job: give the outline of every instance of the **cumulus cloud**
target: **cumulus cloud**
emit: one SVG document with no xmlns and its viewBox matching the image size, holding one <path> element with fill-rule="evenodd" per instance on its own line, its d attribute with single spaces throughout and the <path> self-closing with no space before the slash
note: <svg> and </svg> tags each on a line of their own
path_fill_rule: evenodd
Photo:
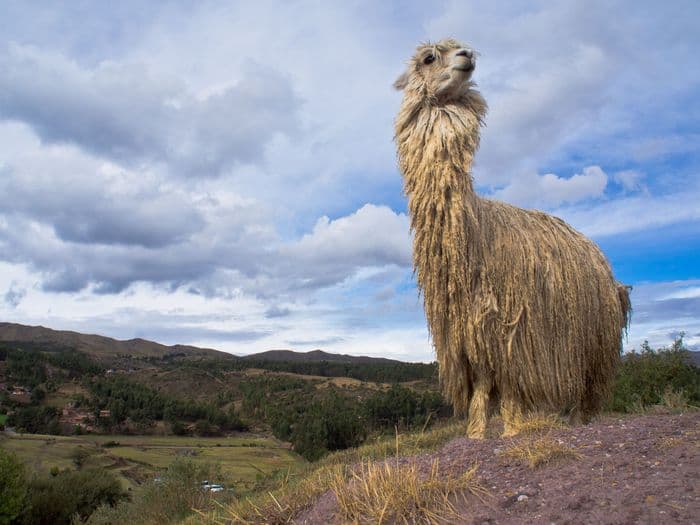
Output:
<svg viewBox="0 0 700 525">
<path fill-rule="evenodd" d="M 171 171 L 191 176 L 216 176 L 236 162 L 251 162 L 261 159 L 266 144 L 278 133 L 294 134 L 299 127 L 297 112 L 300 102 L 287 79 L 271 68 L 249 62 L 235 81 L 204 96 L 194 93 L 178 78 L 158 76 L 142 64 L 104 61 L 92 69 L 86 69 L 61 54 L 12 43 L 0 52 L 0 117 L 27 123 L 45 143 L 72 143 L 92 153 L 132 166 L 142 163 L 166 163 Z"/>
<path fill-rule="evenodd" d="M 341 281 L 362 267 L 391 265 L 406 266 L 411 262 L 411 248 L 407 215 L 394 213 L 389 207 L 366 204 L 351 215 L 332 220 L 325 216 L 318 219 L 311 233 L 306 234 L 299 240 L 281 247 L 279 253 L 282 261 L 295 261 L 294 267 L 289 269 L 303 285 L 312 287 L 327 286 Z"/>
<path fill-rule="evenodd" d="M 158 180 L 143 174 L 131 172 L 84 155 L 74 148 L 59 146 L 47 149 L 31 143 L 26 145 L 23 152 L 0 169 L 0 207 L 3 215 L 21 217 L 51 226 L 60 240 L 85 244 L 119 244 L 149 247 L 160 247 L 183 240 L 203 227 L 203 219 L 190 197 L 177 189 L 165 189 Z M 0 131 L 0 137 L 9 131 L 5 128 Z"/>
<path fill-rule="evenodd" d="M 563 203 L 573 203 L 583 200 L 602 196 L 607 185 L 608 178 L 605 172 L 598 166 L 588 166 L 583 169 L 582 173 L 576 174 L 569 178 L 563 178 L 551 173 L 543 175 L 531 174 L 520 177 L 504 188 L 494 193 L 495 198 L 523 206 L 548 207 L 558 206 Z"/>
<path fill-rule="evenodd" d="M 243 205 L 225 209 L 204 203 L 200 207 L 203 217 L 218 215 L 219 221 L 206 220 L 206 225 L 202 230 L 180 242 L 166 245 L 149 247 L 118 244 L 89 244 L 70 242 L 60 238 L 51 226 L 43 225 L 22 217 L 12 217 L 0 222 L 0 252 L 7 261 L 24 264 L 41 273 L 44 289 L 67 292 L 80 290 L 90 285 L 99 293 L 114 293 L 124 289 L 134 282 L 142 281 L 177 286 L 210 276 L 219 268 L 230 268 L 242 275 L 254 275 L 260 271 L 256 261 L 264 259 L 270 238 L 262 228 L 256 228 L 257 209 Z M 235 281 L 226 286 L 227 291 L 236 286 Z"/>
<path fill-rule="evenodd" d="M 392 265 L 405 266 L 410 265 L 410 240 L 407 217 L 383 206 L 365 205 L 354 213 L 331 221 L 326 216 L 319 219 L 311 232 L 294 241 L 282 243 L 272 228 L 264 226 L 264 210 L 254 203 L 238 202 L 234 199 L 202 199 L 195 210 L 203 222 L 200 229 L 183 239 L 169 244 L 144 246 L 113 243 L 93 244 L 81 243 L 61 237 L 50 223 L 40 223 L 27 217 L 11 216 L 0 222 L 0 251 L 9 262 L 25 263 L 42 274 L 43 287 L 49 291 L 74 292 L 90 286 L 94 293 L 117 293 L 137 282 L 148 282 L 177 287 L 187 284 L 195 293 L 207 296 L 225 296 L 237 289 L 260 296 L 280 297 L 295 290 L 312 291 L 339 283 L 351 277 L 363 268 Z M 267 313 L 268 317 L 284 317 L 290 313 L 285 307 L 271 307 Z"/>
</svg>

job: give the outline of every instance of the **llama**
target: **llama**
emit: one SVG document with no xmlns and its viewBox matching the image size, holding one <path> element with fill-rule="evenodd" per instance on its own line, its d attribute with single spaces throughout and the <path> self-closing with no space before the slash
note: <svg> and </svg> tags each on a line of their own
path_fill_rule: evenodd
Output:
<svg viewBox="0 0 700 525">
<path fill-rule="evenodd" d="M 535 411 L 568 415 L 574 423 L 587 420 L 599 411 L 611 387 L 630 310 L 628 288 L 615 281 L 608 261 L 596 245 L 560 219 L 539 211 L 527 210 L 476 195 L 470 171 L 488 106 L 470 78 L 475 67 L 475 52 L 453 39 L 419 46 L 407 69 L 393 85 L 405 93 L 395 124 L 395 137 L 414 238 L 413 253 L 414 268 L 439 366 L 441 384 L 457 415 L 467 415 L 467 436 L 484 438 L 492 409 L 500 408 L 506 436 L 516 431 L 518 421 Z"/>
</svg>

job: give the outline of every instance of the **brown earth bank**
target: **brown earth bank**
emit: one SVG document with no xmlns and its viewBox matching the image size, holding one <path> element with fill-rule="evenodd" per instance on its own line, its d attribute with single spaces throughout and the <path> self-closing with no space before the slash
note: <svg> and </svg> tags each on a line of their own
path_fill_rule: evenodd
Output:
<svg viewBox="0 0 700 525">
<path fill-rule="evenodd" d="M 572 428 L 549 430 L 543 434 L 481 440 L 455 439 L 436 452 L 409 458 L 398 458 L 399 463 L 416 462 L 421 473 L 427 476 L 434 461 L 439 460 L 440 476 L 458 476 L 475 464 L 481 486 L 489 493 L 485 496 L 468 495 L 452 499 L 457 513 L 448 523 L 484 524 L 651 524 L 700 523 L 700 411 L 679 414 L 659 414 L 636 416 L 605 416 L 588 425 Z M 334 493 L 329 491 L 321 496 L 314 505 L 294 520 L 298 524 L 321 524 L 344 523 L 348 520 L 341 515 Z M 537 442 L 557 445 L 570 452 L 536 467 L 531 467 L 527 460 L 509 455 L 509 451 L 535 446 Z"/>
</svg>

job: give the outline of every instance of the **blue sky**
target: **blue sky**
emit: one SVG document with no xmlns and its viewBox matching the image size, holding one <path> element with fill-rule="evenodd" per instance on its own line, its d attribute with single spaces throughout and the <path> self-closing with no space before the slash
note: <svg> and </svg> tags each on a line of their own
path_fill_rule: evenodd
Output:
<svg viewBox="0 0 700 525">
<path fill-rule="evenodd" d="M 166 343 L 190 343 L 242 354 L 275 348 L 312 349 L 430 361 L 432 351 L 411 268 L 411 242 L 392 136 L 400 95 L 390 87 L 418 42 L 452 36 L 469 43 L 480 53 L 474 78 L 491 107 L 473 173 L 479 194 L 557 214 L 594 239 L 606 253 L 619 280 L 634 286 L 632 323 L 626 348 L 635 348 L 646 338 L 655 346 L 667 344 L 682 330 L 690 346 L 700 348 L 700 94 L 700 36 L 695 27 L 700 15 L 698 2 L 377 2 L 122 2 L 118 3 L 1 1 L 0 6 L 0 280 L 0 320 L 128 338 L 142 337 Z"/>
</svg>

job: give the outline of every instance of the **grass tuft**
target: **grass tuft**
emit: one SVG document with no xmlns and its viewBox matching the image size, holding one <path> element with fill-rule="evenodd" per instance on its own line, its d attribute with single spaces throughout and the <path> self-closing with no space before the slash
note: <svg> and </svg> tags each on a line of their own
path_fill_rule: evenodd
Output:
<svg viewBox="0 0 700 525">
<path fill-rule="evenodd" d="M 565 428 L 568 426 L 555 414 L 535 413 L 516 421 L 510 423 L 508 430 L 508 435 L 531 435 Z"/>
<path fill-rule="evenodd" d="M 656 444 L 658 448 L 663 449 L 674 448 L 672 447 L 680 446 L 686 442 L 680 437 L 667 436 L 659 439 Z"/>
<path fill-rule="evenodd" d="M 545 436 L 534 439 L 526 439 L 513 444 L 501 453 L 503 457 L 518 460 L 527 463 L 529 467 L 533 469 L 557 460 L 564 459 L 577 459 L 582 456 L 579 452 L 559 441 L 549 436 Z"/>
<path fill-rule="evenodd" d="M 358 524 L 407 523 L 427 523 L 432 524 L 443 523 L 451 518 L 457 518 L 458 514 L 453 502 L 454 497 L 465 497 L 469 493 L 482 497 L 488 493 L 479 483 L 476 476 L 477 466 L 472 467 L 460 476 L 441 475 L 439 471 L 439 461 L 435 460 L 427 477 L 421 476 L 415 463 L 401 465 L 390 461 L 379 463 L 368 462 L 361 464 L 358 470 L 353 473 L 349 481 L 342 475 L 336 476 L 332 481 L 332 489 L 336 496 L 342 517 L 349 522 Z"/>
</svg>

